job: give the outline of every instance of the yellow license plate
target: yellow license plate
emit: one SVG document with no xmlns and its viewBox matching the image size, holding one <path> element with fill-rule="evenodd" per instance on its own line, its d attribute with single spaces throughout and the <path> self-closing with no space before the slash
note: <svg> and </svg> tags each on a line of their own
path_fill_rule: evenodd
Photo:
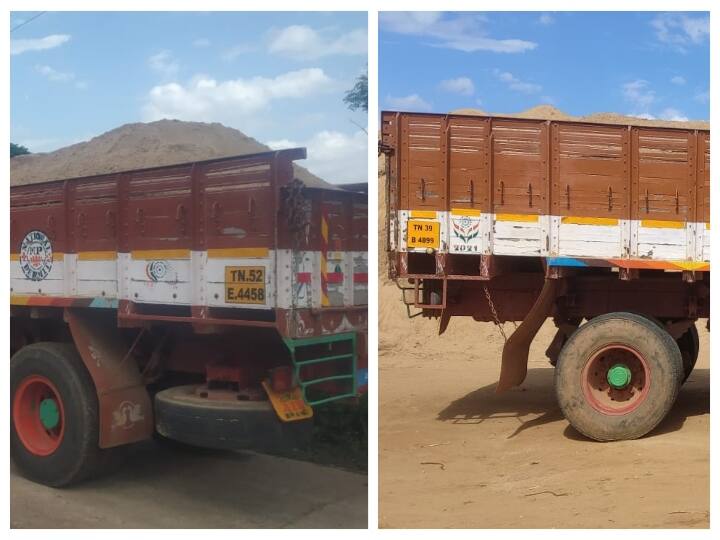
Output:
<svg viewBox="0 0 720 540">
<path fill-rule="evenodd" d="M 408 221 L 407 244 L 407 248 L 427 248 L 438 249 L 440 242 L 440 223 L 437 221 L 415 220 L 412 219 Z"/>
<path fill-rule="evenodd" d="M 265 267 L 261 266 L 225 266 L 225 302 L 239 304 L 266 304 L 265 273 Z"/>
<path fill-rule="evenodd" d="M 313 409 L 303 400 L 301 388 L 297 387 L 287 392 L 275 392 L 272 388 L 268 381 L 263 381 L 262 384 L 269 397 L 270 401 L 280 420 L 287 422 L 307 419 L 313 417 Z"/>
</svg>

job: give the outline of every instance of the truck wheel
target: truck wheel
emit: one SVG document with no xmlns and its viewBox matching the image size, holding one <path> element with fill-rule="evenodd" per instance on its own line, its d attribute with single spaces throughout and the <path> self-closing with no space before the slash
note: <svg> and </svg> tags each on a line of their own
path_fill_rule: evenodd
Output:
<svg viewBox="0 0 720 540">
<path fill-rule="evenodd" d="M 681 353 L 683 365 L 683 376 L 682 383 L 686 383 L 685 382 L 695 367 L 699 353 L 699 335 L 695 324 L 692 324 L 686 333 L 676 340 Z"/>
<path fill-rule="evenodd" d="M 41 342 L 22 347 L 12 358 L 10 367 L 11 389 L 11 455 L 16 464 L 25 476 L 34 481 L 53 487 L 61 487 L 86 479 L 100 463 L 103 452 L 98 446 L 98 404 L 93 382 L 74 346 L 66 343 Z"/>
<path fill-rule="evenodd" d="M 269 401 L 216 400 L 201 397 L 196 394 L 197 385 L 186 385 L 165 389 L 155 394 L 155 413 L 156 429 L 161 436 L 189 445 L 213 449 L 271 451 L 281 448 L 299 448 L 307 445 L 311 439 L 313 427 L 313 420 L 281 422 Z"/>
<path fill-rule="evenodd" d="M 668 333 L 651 320 L 632 313 L 618 312 L 596 317 L 578 329 L 570 338 L 560 354 L 555 372 L 555 388 L 560 409 L 573 427 L 586 436 L 599 441 L 634 439 L 647 434 L 665 417 L 675 401 L 682 381 L 683 363 L 678 345 Z"/>
</svg>

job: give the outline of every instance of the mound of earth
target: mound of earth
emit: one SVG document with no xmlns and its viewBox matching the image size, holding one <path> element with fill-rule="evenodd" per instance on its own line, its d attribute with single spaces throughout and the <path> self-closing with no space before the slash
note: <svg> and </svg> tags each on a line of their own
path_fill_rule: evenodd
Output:
<svg viewBox="0 0 720 540">
<path fill-rule="evenodd" d="M 543 104 L 515 113 L 489 113 L 479 109 L 463 108 L 451 111 L 452 114 L 491 116 L 545 120 L 581 121 L 592 123 L 631 125 L 651 127 L 667 127 L 709 130 L 710 126 L 709 122 L 697 120 L 678 121 L 655 119 L 650 120 L 616 113 L 600 112 L 582 116 L 572 116 L 550 105 Z"/>
<path fill-rule="evenodd" d="M 156 122 L 126 124 L 87 141 L 76 144 L 51 152 L 17 156 L 10 159 L 11 185 L 17 185 L 111 173 L 115 172 L 270 151 L 269 147 L 235 129 L 216 123 L 186 122 L 175 120 L 161 120 Z M 295 175 L 309 187 L 333 188 L 335 187 L 300 166 L 294 165 Z"/>
</svg>

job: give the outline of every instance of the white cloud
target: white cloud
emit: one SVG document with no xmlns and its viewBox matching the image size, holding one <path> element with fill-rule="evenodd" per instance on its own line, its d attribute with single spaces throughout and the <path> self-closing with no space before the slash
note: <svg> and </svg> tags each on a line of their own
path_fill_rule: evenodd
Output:
<svg viewBox="0 0 720 540">
<path fill-rule="evenodd" d="M 430 111 L 432 107 L 429 103 L 424 100 L 417 94 L 412 94 L 404 97 L 398 97 L 388 96 L 385 101 L 392 109 L 402 110 L 424 112 Z"/>
<path fill-rule="evenodd" d="M 46 77 L 48 80 L 56 82 L 67 82 L 72 81 L 75 77 L 74 73 L 66 72 L 60 72 L 47 65 L 37 65 L 35 68 L 37 72 Z"/>
<path fill-rule="evenodd" d="M 459 78 L 444 80 L 439 85 L 440 89 L 449 92 L 464 95 L 470 95 L 474 94 L 475 90 L 472 80 L 467 77 L 459 77 Z"/>
<path fill-rule="evenodd" d="M 305 25 L 292 25 L 275 32 L 268 48 L 271 53 L 302 59 L 315 59 L 326 56 L 335 55 L 363 55 L 367 53 L 367 44 L 368 38 L 366 29 L 357 29 L 335 37 L 324 36 L 313 28 Z"/>
<path fill-rule="evenodd" d="M 233 61 L 238 57 L 253 51 L 254 47 L 250 45 L 246 44 L 238 44 L 228 49 L 223 52 L 222 57 L 225 61 Z"/>
<path fill-rule="evenodd" d="M 626 100 L 639 107 L 645 109 L 655 102 L 655 91 L 649 88 L 649 82 L 639 79 L 622 85 L 623 94 Z"/>
<path fill-rule="evenodd" d="M 167 50 L 162 51 L 153 55 L 148 58 L 148 65 L 154 70 L 167 77 L 172 77 L 178 73 L 180 65 L 178 61 L 174 59 L 171 52 Z"/>
<path fill-rule="evenodd" d="M 88 85 L 86 81 L 76 80 L 75 74 L 71 72 L 61 72 L 56 70 L 50 66 L 46 65 L 36 65 L 35 70 L 49 80 L 53 82 L 67 83 L 72 82 L 75 88 L 83 90 L 87 88 Z"/>
<path fill-rule="evenodd" d="M 680 13 L 663 13 L 652 19 L 650 23 L 655 30 L 656 37 L 660 42 L 670 46 L 681 52 L 686 52 L 686 47 L 692 45 L 697 45 L 703 43 L 709 36 L 710 31 L 709 16 L 699 16 L 695 17 Z"/>
<path fill-rule="evenodd" d="M 466 52 L 487 51 L 502 53 L 519 53 L 535 49 L 538 45 L 533 42 L 520 39 L 496 39 L 488 36 L 483 24 L 487 22 L 487 17 L 480 15 L 469 15 L 455 16 L 434 12 L 389 12 L 380 13 L 380 24 L 382 30 L 390 32 L 430 37 L 434 39 L 434 46 L 459 50 Z"/>
<path fill-rule="evenodd" d="M 538 84 L 526 82 L 519 79 L 509 72 L 505 72 L 495 69 L 494 72 L 497 78 L 501 81 L 507 84 L 508 88 L 515 91 L 531 94 L 540 92 L 542 90 L 542 86 Z"/>
<path fill-rule="evenodd" d="M 197 76 L 189 84 L 170 83 L 153 87 L 148 94 L 147 101 L 143 108 L 143 118 L 147 121 L 169 118 L 204 121 L 224 121 L 231 115 L 243 116 L 262 110 L 273 100 L 286 99 L 297 99 L 320 93 L 333 88 L 333 81 L 319 68 L 308 68 L 281 74 L 274 78 L 258 77 L 221 81 L 204 76 Z"/>
<path fill-rule="evenodd" d="M 682 85 L 686 84 L 686 81 L 684 77 L 680 76 L 675 76 L 670 79 L 670 82 L 676 85 Z"/>
<path fill-rule="evenodd" d="M 538 22 L 543 25 L 550 25 L 554 23 L 555 21 L 553 17 L 549 14 L 545 13 L 538 18 Z"/>
<path fill-rule="evenodd" d="M 17 55 L 29 51 L 35 51 L 51 49 L 59 46 L 65 43 L 71 39 L 71 35 L 61 34 L 54 35 L 50 35 L 42 38 L 32 39 L 23 39 L 11 40 L 11 55 Z"/>
<path fill-rule="evenodd" d="M 644 113 L 640 114 L 628 114 L 628 116 L 635 118 L 643 119 L 648 120 L 653 120 L 657 118 L 653 115 L 648 113 Z"/>
<path fill-rule="evenodd" d="M 323 130 L 312 136 L 308 141 L 293 141 L 286 139 L 266 142 L 272 149 L 278 149 L 302 146 L 307 148 L 307 160 L 297 162 L 315 174 L 332 183 L 366 182 L 368 178 L 367 171 L 367 150 L 368 138 L 366 133 L 360 130 L 350 134 L 337 131 Z"/>
<path fill-rule="evenodd" d="M 205 38 L 198 38 L 193 41 L 192 44 L 195 47 L 203 48 L 204 47 L 208 47 L 211 45 L 211 41 L 209 39 Z"/>
<path fill-rule="evenodd" d="M 678 110 L 673 108 L 666 108 L 658 114 L 659 118 L 664 120 L 681 121 L 688 121 L 688 117 Z"/>
</svg>

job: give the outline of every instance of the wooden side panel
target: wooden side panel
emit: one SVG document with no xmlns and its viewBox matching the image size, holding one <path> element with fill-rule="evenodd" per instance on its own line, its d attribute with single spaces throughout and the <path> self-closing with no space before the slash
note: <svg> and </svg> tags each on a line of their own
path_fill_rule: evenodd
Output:
<svg viewBox="0 0 720 540">
<path fill-rule="evenodd" d="M 212 163 L 204 166 L 200 175 L 205 199 L 204 217 L 207 224 L 206 237 L 206 245 L 208 249 L 219 248 L 268 247 L 274 245 L 274 221 L 275 197 L 272 182 L 272 163 L 266 158 L 246 159 Z"/>
<path fill-rule="evenodd" d="M 564 216 L 629 218 L 628 194 L 629 148 L 629 134 L 626 126 L 607 126 L 565 123 L 553 124 L 553 172 L 552 215 Z"/>
<path fill-rule="evenodd" d="M 637 190 L 633 195 L 634 214 L 640 219 L 682 221 L 691 221 L 695 218 L 692 203 L 694 185 L 695 163 L 694 133 L 689 131 L 669 130 L 646 128 L 637 128 L 635 155 L 637 162 Z"/>
<path fill-rule="evenodd" d="M 449 133 L 449 208 L 474 209 L 483 212 L 490 212 L 489 171 L 490 157 L 489 152 L 490 118 L 460 117 L 450 117 L 448 121 Z"/>
<path fill-rule="evenodd" d="M 446 206 L 446 166 L 444 152 L 446 144 L 445 118 L 440 116 L 407 114 L 401 117 L 401 167 L 403 183 L 401 190 L 404 209 L 435 210 L 444 210 Z"/>
<path fill-rule="evenodd" d="M 191 223 L 189 215 L 191 204 L 190 166 L 184 166 L 136 172 L 129 175 L 125 221 L 129 229 L 129 250 L 191 249 Z"/>
<path fill-rule="evenodd" d="M 505 213 L 542 214 L 547 195 L 547 170 L 545 161 L 547 152 L 546 123 L 541 121 L 494 119 L 492 123 L 492 150 L 493 196 L 492 207 L 495 214 Z"/>
<path fill-rule="evenodd" d="M 710 135 L 706 132 L 700 132 L 698 135 L 698 155 L 697 192 L 698 210 L 697 221 L 703 223 L 710 223 Z"/>
<path fill-rule="evenodd" d="M 75 250 L 79 252 L 118 251 L 118 180 L 116 176 L 104 176 L 99 178 L 85 179 L 73 183 L 70 188 L 73 192 L 74 220 L 70 225 L 74 232 Z"/>
</svg>

